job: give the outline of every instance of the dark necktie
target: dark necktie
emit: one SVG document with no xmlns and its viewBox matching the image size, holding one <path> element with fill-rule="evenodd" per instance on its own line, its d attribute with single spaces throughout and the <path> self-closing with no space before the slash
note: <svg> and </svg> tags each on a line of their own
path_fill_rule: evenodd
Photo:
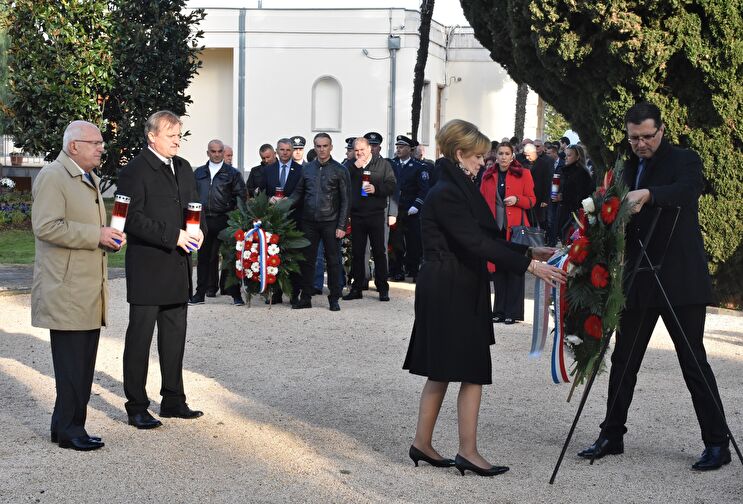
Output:
<svg viewBox="0 0 743 504">
<path fill-rule="evenodd" d="M 86 171 L 85 176 L 94 188 L 96 187 L 95 183 L 92 177 L 91 173 L 87 172 Z"/>
<path fill-rule="evenodd" d="M 635 185 L 635 189 L 638 189 L 640 180 L 645 168 L 646 161 L 644 158 L 640 158 L 638 165 L 637 176 L 636 175 Z"/>
<path fill-rule="evenodd" d="M 286 181 L 287 175 L 287 167 L 286 163 L 281 165 L 280 178 L 280 187 L 284 187 Z"/>
</svg>

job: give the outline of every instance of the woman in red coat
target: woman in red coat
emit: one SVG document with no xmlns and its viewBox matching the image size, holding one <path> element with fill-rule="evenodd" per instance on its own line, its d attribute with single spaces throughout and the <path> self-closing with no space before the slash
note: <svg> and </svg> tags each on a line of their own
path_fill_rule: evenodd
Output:
<svg viewBox="0 0 743 504">
<path fill-rule="evenodd" d="M 522 167 L 514 158 L 513 148 L 509 142 L 502 142 L 497 147 L 494 163 L 486 169 L 481 182 L 480 190 L 494 216 L 500 232 L 500 237 L 510 241 L 512 227 L 522 225 L 528 226 L 529 222 L 526 211 L 532 208 L 536 202 L 533 179 L 529 170 Z M 494 264 L 488 262 L 488 269 L 493 275 L 495 298 L 493 309 L 493 321 L 511 324 L 524 319 L 524 274 L 496 268 Z"/>
</svg>

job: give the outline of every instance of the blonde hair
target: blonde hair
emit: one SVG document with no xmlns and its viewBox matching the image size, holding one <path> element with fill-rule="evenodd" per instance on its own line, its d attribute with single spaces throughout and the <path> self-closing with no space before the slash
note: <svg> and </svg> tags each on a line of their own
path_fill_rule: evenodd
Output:
<svg viewBox="0 0 743 504">
<path fill-rule="evenodd" d="M 455 162 L 457 161 L 456 152 L 462 150 L 462 156 L 468 156 L 474 154 L 484 154 L 490 150 L 491 144 L 490 140 L 472 123 L 457 118 L 446 123 L 440 130 L 436 136 L 436 141 L 443 156 Z"/>
</svg>

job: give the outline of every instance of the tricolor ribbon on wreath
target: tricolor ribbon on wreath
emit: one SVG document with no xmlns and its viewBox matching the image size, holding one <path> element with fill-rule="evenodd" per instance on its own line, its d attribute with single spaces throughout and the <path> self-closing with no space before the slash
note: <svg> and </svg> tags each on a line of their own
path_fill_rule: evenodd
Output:
<svg viewBox="0 0 743 504">
<path fill-rule="evenodd" d="M 260 280 L 260 288 L 259 293 L 263 293 L 267 286 L 267 261 L 266 234 L 262 227 L 262 222 L 259 220 L 253 222 L 253 228 L 245 233 L 243 241 L 238 241 L 238 249 L 242 251 L 244 258 L 245 254 L 250 255 L 250 250 L 245 245 L 253 241 L 253 235 L 258 236 L 258 259 L 257 263 L 259 268 L 258 273 Z M 238 270 L 242 270 L 242 261 L 238 259 L 236 266 Z M 243 245 L 240 247 L 240 242 Z"/>
<path fill-rule="evenodd" d="M 551 360 L 551 375 L 554 383 L 569 383 L 564 354 L 565 340 L 564 320 L 566 312 L 566 285 L 561 285 L 557 287 L 550 287 L 548 283 L 537 277 L 535 281 L 534 306 L 534 320 L 530 356 L 537 357 L 545 347 L 549 326 L 549 316 L 550 304 L 554 302 L 554 309 L 555 327 L 553 331 L 553 344 Z M 550 258 L 547 263 L 567 271 L 569 263 L 567 251 L 562 251 Z"/>
</svg>

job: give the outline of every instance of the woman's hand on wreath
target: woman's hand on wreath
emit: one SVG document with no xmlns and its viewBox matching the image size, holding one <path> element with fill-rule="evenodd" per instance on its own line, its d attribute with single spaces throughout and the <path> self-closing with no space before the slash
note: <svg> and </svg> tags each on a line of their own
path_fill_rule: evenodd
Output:
<svg viewBox="0 0 743 504">
<path fill-rule="evenodd" d="M 541 261 L 545 261 L 552 257 L 557 250 L 557 248 L 553 247 L 548 247 L 542 246 L 544 247 L 531 247 L 531 258 Z"/>
<path fill-rule="evenodd" d="M 541 262 L 534 260 L 533 259 L 527 271 L 529 271 L 536 276 L 544 280 L 553 287 L 564 284 L 566 283 L 567 275 L 565 271 L 560 268 Z"/>
</svg>

